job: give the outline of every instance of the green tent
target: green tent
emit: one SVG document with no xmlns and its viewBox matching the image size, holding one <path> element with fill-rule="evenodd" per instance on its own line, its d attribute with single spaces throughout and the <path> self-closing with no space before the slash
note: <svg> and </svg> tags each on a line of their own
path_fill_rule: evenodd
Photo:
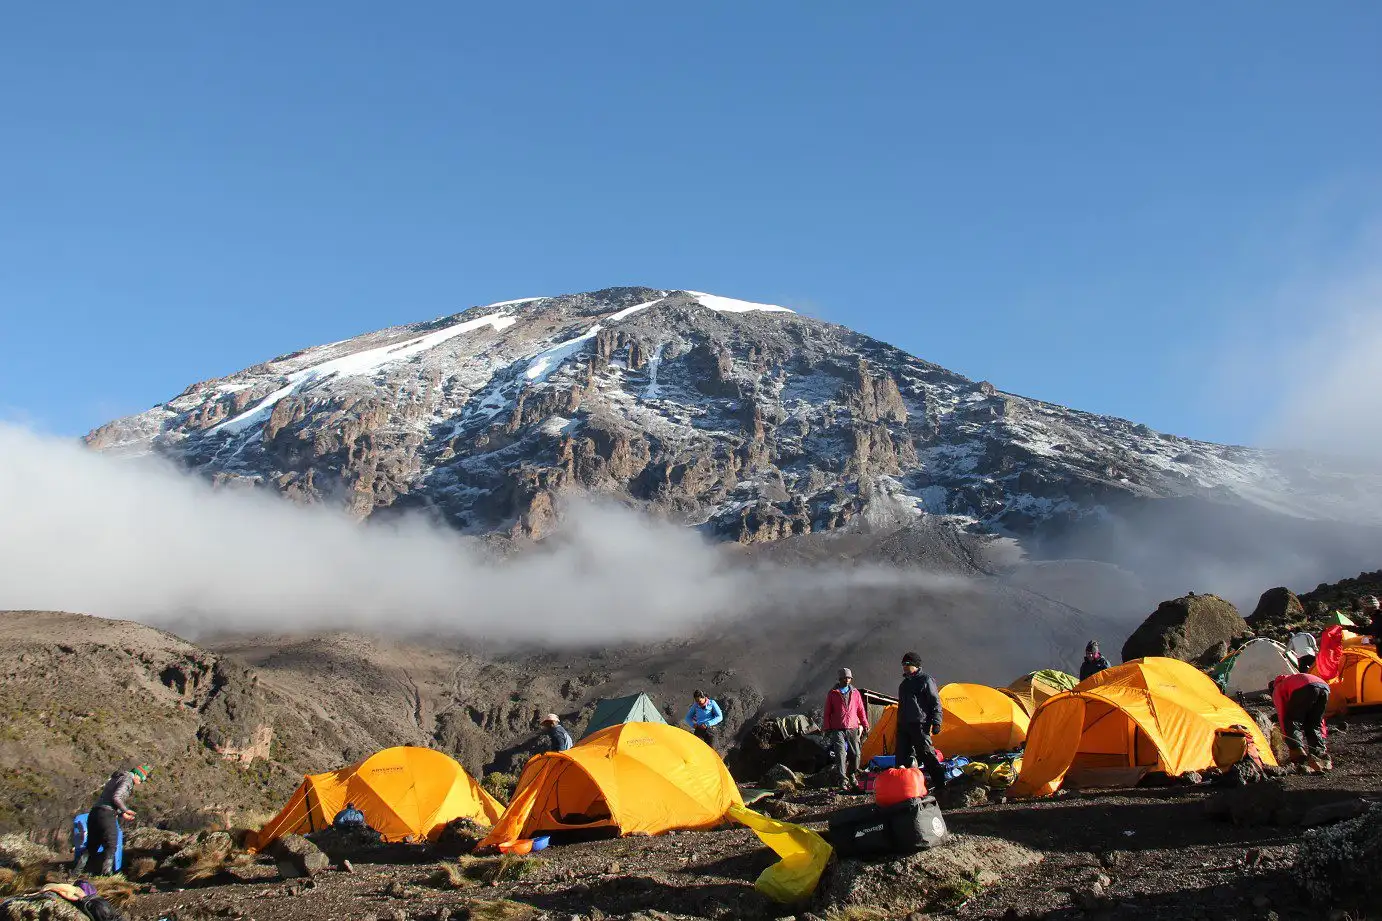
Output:
<svg viewBox="0 0 1382 921">
<path fill-rule="evenodd" d="M 1340 611 L 1336 611 L 1331 613 L 1330 621 L 1331 623 L 1347 627 L 1356 627 L 1356 623 L 1346 615 Z"/>
<path fill-rule="evenodd" d="M 600 701 L 591 717 L 583 739 L 598 731 L 620 724 L 634 722 L 660 723 L 665 724 L 666 720 L 646 693 L 641 693 L 624 697 L 605 699 Z"/>
</svg>

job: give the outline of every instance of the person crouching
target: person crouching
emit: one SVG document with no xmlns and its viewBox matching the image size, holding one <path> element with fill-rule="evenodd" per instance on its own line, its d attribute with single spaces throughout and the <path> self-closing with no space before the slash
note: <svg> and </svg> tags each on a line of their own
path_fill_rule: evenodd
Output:
<svg viewBox="0 0 1382 921">
<path fill-rule="evenodd" d="M 1327 751 L 1325 716 L 1330 696 L 1328 685 L 1323 679 L 1311 674 L 1280 675 L 1268 683 L 1281 728 L 1290 752 L 1290 763 L 1302 765 L 1307 772 L 1332 770 L 1332 762 Z"/>
</svg>

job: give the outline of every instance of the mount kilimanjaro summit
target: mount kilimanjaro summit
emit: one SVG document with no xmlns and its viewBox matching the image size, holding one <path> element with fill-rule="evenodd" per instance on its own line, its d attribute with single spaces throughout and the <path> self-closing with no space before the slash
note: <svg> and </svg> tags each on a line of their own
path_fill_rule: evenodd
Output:
<svg viewBox="0 0 1382 921">
<path fill-rule="evenodd" d="M 622 287 L 581 294 L 508 301 L 287 354 L 229 376 L 193 385 L 167 402 L 89 433 L 91 448 L 120 455 L 158 453 L 227 487 L 255 486 L 304 502 L 339 505 L 360 518 L 420 510 L 467 534 L 541 538 L 554 529 L 562 495 L 605 495 L 730 542 L 759 543 L 862 525 L 905 526 L 923 520 L 962 531 L 1018 537 L 1037 556 L 1097 558 L 1153 575 L 1167 560 L 1234 545 L 1216 559 L 1254 556 L 1265 526 L 1310 579 L 1353 566 L 1354 523 L 1366 519 L 1359 478 L 1305 458 L 1160 434 L 1143 425 L 1001 392 L 866 336 L 783 308 L 695 292 Z M 1149 535 L 1156 547 L 1114 538 Z"/>
</svg>

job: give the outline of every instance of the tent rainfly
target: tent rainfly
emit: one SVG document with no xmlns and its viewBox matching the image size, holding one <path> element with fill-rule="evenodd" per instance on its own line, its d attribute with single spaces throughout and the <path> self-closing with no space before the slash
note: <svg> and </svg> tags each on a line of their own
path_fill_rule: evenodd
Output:
<svg viewBox="0 0 1382 921">
<path fill-rule="evenodd" d="M 976 757 L 1019 748 L 1025 740 L 1029 718 L 1016 699 L 1004 691 L 976 684 L 949 684 L 940 689 L 942 712 L 942 732 L 933 737 L 933 744 L 947 757 L 961 756 Z M 895 753 L 897 705 L 886 708 L 862 746 L 861 760 L 865 762 L 875 756 Z"/>
<path fill-rule="evenodd" d="M 690 732 L 667 724 L 622 723 L 600 731 L 565 751 L 540 754 L 526 762 L 509 807 L 477 849 L 550 833 L 603 831 L 619 835 L 640 834 L 657 835 L 671 830 L 712 828 L 724 821 L 731 805 L 744 805 L 737 785 L 716 752 Z"/>
<path fill-rule="evenodd" d="M 621 697 L 601 700 L 597 705 L 582 738 L 587 738 L 600 731 L 618 724 L 640 722 L 665 724 L 666 720 L 645 692 Z"/>
<path fill-rule="evenodd" d="M 1173 776 L 1213 766 L 1213 746 L 1217 730 L 1239 727 L 1250 732 L 1265 763 L 1275 764 L 1269 744 L 1254 720 L 1239 706 L 1221 693 L 1213 680 L 1187 662 L 1151 656 L 1110 668 L 1081 683 L 1076 689 L 1048 700 L 1032 717 L 1020 775 L 1011 789 L 1012 796 L 1044 796 L 1053 794 L 1068 780 L 1086 783 L 1117 778 L 1130 785 L 1147 772 L 1160 771 Z"/>
<path fill-rule="evenodd" d="M 360 762 L 335 771 L 307 776 L 280 813 L 250 837 L 248 844 L 251 850 L 261 850 L 285 834 L 301 834 L 330 827 L 337 813 L 351 802 L 364 813 L 368 825 L 389 841 L 423 838 L 433 839 L 454 819 L 465 818 L 487 827 L 499 819 L 504 807 L 467 774 L 460 764 L 440 751 L 416 747 L 396 747 L 383 750 Z"/>
</svg>

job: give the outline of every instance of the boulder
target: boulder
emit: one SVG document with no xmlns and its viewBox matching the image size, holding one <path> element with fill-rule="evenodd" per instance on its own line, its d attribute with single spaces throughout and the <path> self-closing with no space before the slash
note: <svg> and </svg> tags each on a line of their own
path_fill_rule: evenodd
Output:
<svg viewBox="0 0 1382 921">
<path fill-rule="evenodd" d="M 288 879 L 311 877 L 325 871 L 330 865 L 330 861 L 326 854 L 313 843 L 301 835 L 291 834 L 277 839 L 267 851 L 275 861 L 281 878 Z"/>
<path fill-rule="evenodd" d="M 1191 595 L 1163 602 L 1126 641 L 1122 650 L 1123 662 L 1154 656 L 1174 658 L 1197 664 L 1210 664 L 1222 643 L 1230 646 L 1252 635 L 1251 628 L 1231 603 L 1216 595 Z"/>
<path fill-rule="evenodd" d="M 1382 901 L 1382 805 L 1373 805 L 1366 813 L 1342 823 L 1311 829 L 1304 834 L 1297 849 L 1293 875 L 1298 879 L 1314 901 L 1323 908 L 1374 910 Z"/>
<path fill-rule="evenodd" d="M 1300 825 L 1307 827 L 1313 827 L 1331 824 L 1352 819 L 1366 812 L 1369 804 L 1361 799 L 1355 798 L 1313 807 L 1305 812 L 1300 819 Z"/>
<path fill-rule="evenodd" d="M 912 913 L 952 908 L 1020 869 L 1040 862 L 1044 857 L 1041 853 L 1002 838 L 954 834 L 945 846 L 888 860 L 841 860 L 823 884 L 822 903 L 827 917 L 872 917 L 905 918 Z"/>
<path fill-rule="evenodd" d="M 1291 627 L 1302 623 L 1306 618 L 1305 608 L 1298 596 L 1286 587 L 1275 587 L 1262 594 L 1254 610 L 1247 621 L 1255 633 L 1270 635 L 1279 639 L 1288 638 L 1291 631 Z"/>
</svg>

